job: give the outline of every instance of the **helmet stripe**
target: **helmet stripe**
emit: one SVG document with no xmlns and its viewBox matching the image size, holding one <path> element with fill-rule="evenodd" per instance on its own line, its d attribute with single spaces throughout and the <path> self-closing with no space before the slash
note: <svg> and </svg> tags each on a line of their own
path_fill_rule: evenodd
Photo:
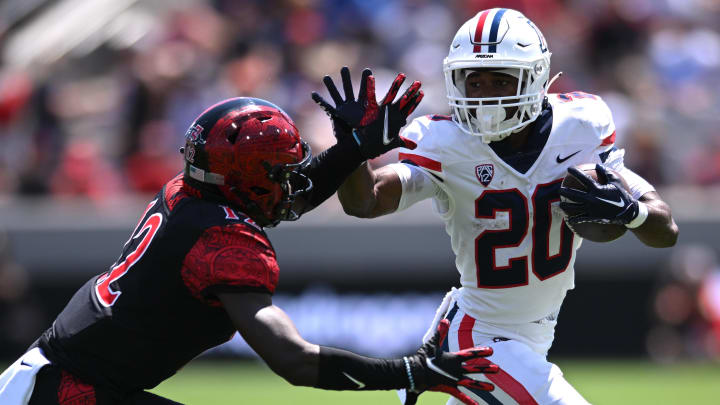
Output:
<svg viewBox="0 0 720 405">
<path fill-rule="evenodd" d="M 481 47 L 480 43 L 482 43 L 482 36 L 485 22 L 488 15 L 491 10 L 486 10 L 480 13 L 478 22 L 476 26 L 475 34 L 473 38 L 474 47 L 473 48 L 473 52 L 477 53 L 481 52 Z"/>
<path fill-rule="evenodd" d="M 499 9 L 495 14 L 492 23 L 488 42 L 493 43 L 497 42 L 497 36 L 500 23 L 503 16 L 507 9 Z M 496 53 L 496 44 L 489 45 L 488 52 L 491 53 Z"/>
</svg>

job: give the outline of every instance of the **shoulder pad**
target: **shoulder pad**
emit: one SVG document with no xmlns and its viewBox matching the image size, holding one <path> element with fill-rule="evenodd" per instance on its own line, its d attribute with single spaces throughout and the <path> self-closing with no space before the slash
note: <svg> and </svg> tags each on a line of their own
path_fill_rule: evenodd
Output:
<svg viewBox="0 0 720 405">
<path fill-rule="evenodd" d="M 408 161 L 416 165 L 435 172 L 442 172 L 442 162 L 447 160 L 448 156 L 449 145 L 453 142 L 453 138 L 458 131 L 455 124 L 449 116 L 435 115 L 426 115 L 415 119 L 403 130 L 402 135 L 416 143 L 417 147 L 412 150 L 404 148 L 399 148 L 399 161 Z"/>
<path fill-rule="evenodd" d="M 212 306 L 218 306 L 220 302 L 211 294 L 207 294 L 212 290 L 260 291 L 273 293 L 277 285 L 279 270 L 274 250 L 264 235 L 240 224 L 210 227 L 198 239 L 184 258 L 181 272 L 184 283 L 195 298 Z"/>
<path fill-rule="evenodd" d="M 596 143 L 600 147 L 611 147 L 615 141 L 615 126 L 610 109 L 600 96 L 577 91 L 573 92 L 560 94 L 548 94 L 548 100 L 553 108 L 553 113 L 554 127 L 559 128 L 564 124 L 576 122 L 585 128 L 591 129 L 589 131 L 582 131 L 592 138 L 589 142 Z"/>
</svg>

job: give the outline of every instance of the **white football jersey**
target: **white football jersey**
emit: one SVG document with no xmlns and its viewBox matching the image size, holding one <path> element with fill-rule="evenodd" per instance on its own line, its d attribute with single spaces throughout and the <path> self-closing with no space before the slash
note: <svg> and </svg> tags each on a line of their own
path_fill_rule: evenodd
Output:
<svg viewBox="0 0 720 405">
<path fill-rule="evenodd" d="M 570 166 L 585 163 L 603 163 L 622 174 L 628 182 L 635 198 L 653 189 L 651 185 L 623 166 L 623 151 L 614 148 L 615 128 L 609 108 L 598 96 L 577 92 L 565 94 L 549 94 L 548 99 L 552 109 L 552 127 L 549 137 L 538 158 L 525 173 L 520 173 L 500 158 L 481 138 L 464 133 L 446 116 L 426 116 L 415 119 L 404 131 L 402 135 L 418 143 L 415 150 L 400 149 L 399 160 L 411 163 L 392 163 L 404 186 L 398 210 L 403 209 L 425 198 L 433 198 L 435 209 L 444 220 L 450 237 L 462 288 L 458 303 L 464 310 L 477 319 L 496 324 L 512 324 L 554 319 L 568 290 L 574 287 L 574 265 L 576 251 L 582 240 L 564 224 L 563 214 L 559 207 L 559 187 Z"/>
</svg>

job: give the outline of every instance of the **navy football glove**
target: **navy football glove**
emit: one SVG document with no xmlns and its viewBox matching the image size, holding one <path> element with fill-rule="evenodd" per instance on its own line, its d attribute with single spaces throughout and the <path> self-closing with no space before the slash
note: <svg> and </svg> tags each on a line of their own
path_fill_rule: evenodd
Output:
<svg viewBox="0 0 720 405">
<path fill-rule="evenodd" d="M 351 138 L 356 142 L 364 158 L 371 159 L 397 147 L 415 148 L 416 144 L 410 140 L 399 135 L 400 129 L 406 124 L 408 116 L 413 112 L 424 96 L 420 82 L 415 81 L 396 102 L 393 102 L 405 78 L 405 74 L 399 73 L 388 92 L 378 106 L 375 94 L 375 79 L 369 69 L 364 69 L 361 81 L 361 85 L 357 100 L 354 96 L 349 69 L 344 66 L 341 71 L 345 96 L 343 100 L 330 76 L 325 76 L 323 80 L 335 104 L 335 108 L 316 92 L 312 92 L 312 98 L 331 118 L 336 138 L 340 141 Z"/>
<path fill-rule="evenodd" d="M 416 404 L 418 396 L 425 391 L 443 392 L 451 395 L 468 405 L 477 405 L 477 402 L 459 390 L 460 386 L 487 391 L 491 391 L 495 388 L 493 384 L 476 380 L 466 374 L 475 373 L 498 373 L 499 367 L 484 358 L 493 354 L 492 348 L 486 347 L 477 347 L 449 353 L 442 350 L 443 342 L 447 335 L 450 322 L 442 319 L 434 336 L 419 349 L 415 355 L 404 358 L 410 382 L 410 387 L 407 391 L 405 405 L 412 405 Z"/>
<path fill-rule="evenodd" d="M 574 167 L 569 167 L 567 171 L 583 184 L 586 190 L 580 190 L 564 187 L 560 187 L 560 194 L 565 200 L 560 202 L 560 207 L 568 216 L 566 220 L 571 225 L 589 222 L 603 224 L 611 224 L 626 225 L 634 220 L 639 214 L 639 202 L 629 194 L 623 185 L 620 178 L 613 172 L 608 170 L 604 165 L 596 164 L 596 171 L 599 181 L 606 184 L 601 184 L 582 171 Z"/>
</svg>

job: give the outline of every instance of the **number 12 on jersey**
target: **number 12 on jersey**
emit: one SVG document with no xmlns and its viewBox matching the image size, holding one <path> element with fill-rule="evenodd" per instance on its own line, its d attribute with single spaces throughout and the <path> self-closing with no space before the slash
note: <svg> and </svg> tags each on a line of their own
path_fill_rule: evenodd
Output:
<svg viewBox="0 0 720 405">
<path fill-rule="evenodd" d="M 158 212 L 150 216 L 144 223 L 140 222 L 136 228 L 126 246 L 131 244 L 132 240 L 144 235 L 134 250 L 128 254 L 121 260 L 108 272 L 99 277 L 96 282 L 95 291 L 97 297 L 101 305 L 108 307 L 112 306 L 120 296 L 121 292 L 113 290 L 110 284 L 114 282 L 126 274 L 135 263 L 137 263 L 146 251 L 156 234 L 162 223 L 163 215 Z M 149 204 L 141 218 L 141 221 L 155 204 L 158 200 L 154 200 Z"/>
<path fill-rule="evenodd" d="M 499 190 L 486 190 L 475 202 L 476 211 L 475 218 L 496 219 L 499 212 L 507 212 L 509 225 L 504 229 L 486 229 L 475 238 L 475 256 L 478 288 L 508 288 L 528 285 L 529 259 L 534 274 L 541 281 L 562 273 L 567 269 L 572 255 L 574 234 L 563 220 L 559 230 L 559 252 L 551 256 L 552 203 L 559 201 L 559 190 L 561 179 L 549 183 L 537 185 L 531 198 L 534 209 L 530 219 L 527 197 L 517 189 Z M 496 249 L 519 247 L 528 234 L 532 220 L 532 245 L 531 254 L 508 258 L 507 266 L 497 266 Z"/>
</svg>

